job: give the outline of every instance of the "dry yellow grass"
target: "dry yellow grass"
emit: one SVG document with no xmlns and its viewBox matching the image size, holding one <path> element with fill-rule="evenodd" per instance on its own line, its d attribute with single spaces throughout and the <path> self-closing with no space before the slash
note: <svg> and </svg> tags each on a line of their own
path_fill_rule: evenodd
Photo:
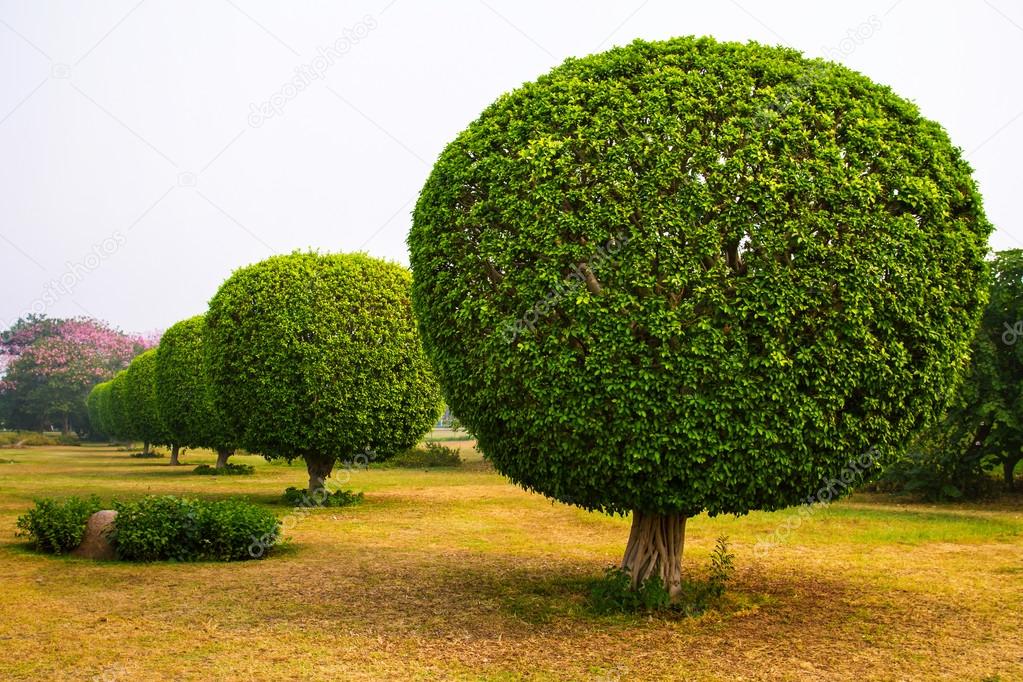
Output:
<svg viewBox="0 0 1023 682">
<path fill-rule="evenodd" d="M 363 506 L 339 510 L 316 510 L 291 526 L 289 544 L 268 560 L 229 564 L 107 564 L 35 554 L 14 534 L 15 520 L 37 497 L 97 493 L 107 502 L 156 492 L 211 497 L 238 495 L 270 505 L 286 486 L 304 484 L 304 468 L 270 465 L 255 457 L 238 458 L 258 468 L 252 477 L 207 477 L 190 474 L 193 465 L 214 460 L 207 453 L 185 455 L 190 466 L 170 468 L 165 460 L 136 460 L 111 448 L 82 447 L 0 451 L 0 488 L 0 679 L 107 680 L 307 679 L 768 680 L 1023 680 L 1023 512 L 1017 500 L 986 506 L 929 507 L 861 497 L 819 511 L 763 557 L 754 554 L 754 542 L 776 528 L 791 512 L 691 521 L 685 553 L 686 570 L 702 575 L 717 535 L 730 536 L 738 570 L 725 607 L 697 618 L 596 617 L 585 606 L 588 585 L 623 551 L 629 522 L 567 507 L 517 489 L 477 460 L 456 471 L 371 470 L 351 472 L 350 487 L 367 492 Z"/>
</svg>

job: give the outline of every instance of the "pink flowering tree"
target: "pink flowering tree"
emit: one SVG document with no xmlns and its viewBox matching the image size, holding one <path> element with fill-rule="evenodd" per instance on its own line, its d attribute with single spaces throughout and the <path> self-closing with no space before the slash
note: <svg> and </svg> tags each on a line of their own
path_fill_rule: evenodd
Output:
<svg viewBox="0 0 1023 682">
<path fill-rule="evenodd" d="M 58 424 L 64 432 L 86 430 L 88 426 L 85 400 L 91 387 L 110 378 L 140 352 L 155 345 L 159 338 L 154 335 L 141 336 L 125 334 L 100 321 L 87 318 L 57 319 L 36 317 L 21 320 L 0 336 L 0 373 L 0 417 L 8 427 L 38 429 Z"/>
</svg>

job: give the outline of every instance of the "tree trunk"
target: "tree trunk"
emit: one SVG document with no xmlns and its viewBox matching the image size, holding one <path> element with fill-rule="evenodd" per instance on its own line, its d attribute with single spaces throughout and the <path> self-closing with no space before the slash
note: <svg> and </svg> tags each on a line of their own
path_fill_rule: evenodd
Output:
<svg viewBox="0 0 1023 682">
<path fill-rule="evenodd" d="M 1014 488 L 1014 471 L 1017 464 L 1020 460 L 1018 456 L 1017 458 L 1003 460 L 1003 473 L 1005 486 L 1007 490 L 1012 491 Z"/>
<path fill-rule="evenodd" d="M 630 535 L 622 563 L 620 568 L 629 574 L 634 588 L 638 588 L 643 582 L 657 575 L 661 580 L 671 599 L 675 601 L 681 593 L 681 563 L 685 534 L 686 516 L 681 514 L 672 514 L 664 515 L 634 511 Z"/>
<path fill-rule="evenodd" d="M 176 444 L 172 444 L 171 449 L 171 454 L 169 464 L 172 466 L 176 466 L 180 464 L 179 457 L 179 446 Z"/>
<path fill-rule="evenodd" d="M 63 431 L 63 435 L 67 436 L 70 432 L 70 417 L 69 413 L 64 413 Z"/>
<path fill-rule="evenodd" d="M 217 455 L 216 468 L 221 469 L 225 467 L 227 463 L 228 458 L 234 453 L 234 450 L 225 448 L 217 448 Z"/>
<path fill-rule="evenodd" d="M 143 446 L 143 454 L 149 454 L 150 450 L 150 445 L 148 441 L 144 441 Z"/>
<path fill-rule="evenodd" d="M 334 458 L 321 455 L 311 455 L 304 456 L 309 476 L 308 492 L 311 495 L 325 488 L 325 479 L 330 476 L 334 463 Z"/>
</svg>

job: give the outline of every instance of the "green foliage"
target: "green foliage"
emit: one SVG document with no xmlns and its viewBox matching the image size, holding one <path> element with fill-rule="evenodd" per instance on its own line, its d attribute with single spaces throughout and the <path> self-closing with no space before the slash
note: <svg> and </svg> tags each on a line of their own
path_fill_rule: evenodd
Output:
<svg viewBox="0 0 1023 682">
<path fill-rule="evenodd" d="M 129 454 L 129 457 L 133 458 L 142 459 L 150 459 L 161 458 L 166 457 L 164 453 L 153 450 L 147 451 L 142 451 Z"/>
<path fill-rule="evenodd" d="M 1023 249 L 998 252 L 992 262 L 991 297 L 973 341 L 970 368 L 949 409 L 942 418 L 918 436 L 904 456 L 886 471 L 875 487 L 884 491 L 912 493 L 933 501 L 978 497 L 992 491 L 992 481 L 987 471 L 994 465 L 1003 465 L 1007 487 L 1012 487 L 1012 470 L 1023 455 L 1023 303 Z"/>
<path fill-rule="evenodd" d="M 986 473 L 983 460 L 976 451 L 945 446 L 934 440 L 920 440 L 928 448 L 908 453 L 889 466 L 877 482 L 868 486 L 868 490 L 896 493 L 905 493 L 917 496 L 926 501 L 951 501 L 967 498 L 977 498 L 991 492 L 993 480 Z"/>
<path fill-rule="evenodd" d="M 193 473 L 201 475 L 211 475 L 215 476 L 224 475 L 251 475 L 255 473 L 255 467 L 251 465 L 234 463 L 226 463 L 223 467 L 219 468 L 205 464 L 199 465 L 193 469 Z"/>
<path fill-rule="evenodd" d="M 921 117 L 915 105 L 848 69 L 782 48 L 684 38 L 652 43 L 642 42 L 565 63 L 541 78 L 501 97 L 443 151 L 421 193 L 409 237 L 415 305 L 426 347 L 449 403 L 497 469 L 525 487 L 565 502 L 606 512 L 735 513 L 797 505 L 871 447 L 884 464 L 913 431 L 944 409 L 967 363 L 970 340 L 985 300 L 987 222 L 967 163 L 939 125 Z"/>
<path fill-rule="evenodd" d="M 658 575 L 644 582 L 636 589 L 632 589 L 630 575 L 618 567 L 612 566 L 606 569 L 603 579 L 597 582 L 590 591 L 590 607 L 599 614 L 632 613 L 667 609 L 670 605 L 670 595 Z"/>
<path fill-rule="evenodd" d="M 462 462 L 458 450 L 454 448 L 448 447 L 436 442 L 427 442 L 424 447 L 412 448 L 392 457 L 386 464 L 403 468 L 420 468 L 459 467 Z"/>
<path fill-rule="evenodd" d="M 107 396 L 101 398 L 101 416 L 109 434 L 116 439 L 125 440 L 132 440 L 136 438 L 129 412 L 130 408 L 127 390 L 127 370 L 122 370 L 116 374 L 110 382 L 110 387 Z M 106 400 L 107 405 L 104 409 L 102 400 Z"/>
<path fill-rule="evenodd" d="M 62 433 L 56 436 L 56 444 L 63 446 L 77 446 L 81 445 L 81 439 L 76 432 L 70 432 L 68 433 Z"/>
<path fill-rule="evenodd" d="M 403 267 L 358 254 L 332 255 L 293 253 L 237 270 L 223 285 L 211 301 L 207 317 L 206 345 L 215 401 L 244 447 L 268 457 L 317 459 L 330 464 L 369 450 L 382 459 L 413 446 L 429 430 L 439 415 L 440 393 L 422 351 L 410 304 L 410 275 Z"/>
<path fill-rule="evenodd" d="M 157 411 L 174 442 L 184 447 L 234 450 L 234 437 L 221 413 L 214 405 L 204 352 L 205 316 L 197 316 L 174 324 L 163 335 L 156 354 L 155 378 Z"/>
<path fill-rule="evenodd" d="M 76 444 L 70 440 L 74 437 L 69 435 L 67 439 L 62 439 L 59 432 L 42 432 L 18 430 L 20 431 L 0 431 L 0 446 L 17 446 L 21 447 L 34 446 L 52 446 L 57 444 Z M 62 443 L 62 440 L 67 441 Z"/>
<path fill-rule="evenodd" d="M 97 423 L 98 427 L 105 437 L 112 439 L 116 438 L 114 419 L 112 412 L 113 379 L 99 384 L 91 392 L 96 394 L 94 399 L 95 403 Z"/>
<path fill-rule="evenodd" d="M 109 382 L 102 382 L 91 389 L 86 399 L 86 406 L 89 424 L 89 435 L 92 440 L 103 440 L 107 438 L 107 433 L 104 427 L 102 419 L 102 409 L 101 404 L 104 400 L 103 395 L 109 388 Z"/>
<path fill-rule="evenodd" d="M 265 556 L 265 551 L 254 557 L 249 548 L 261 538 L 278 538 L 281 525 L 272 512 L 242 500 L 206 501 L 168 496 L 149 496 L 133 502 L 114 504 L 118 514 L 111 538 L 118 555 L 123 560 L 144 562 L 165 560 L 188 561 L 235 561 Z"/>
<path fill-rule="evenodd" d="M 151 349 L 135 357 L 125 372 L 124 379 L 123 398 L 125 402 L 122 407 L 126 416 L 130 437 L 152 444 L 160 444 L 169 445 L 173 443 L 172 435 L 162 420 L 158 409 L 155 379 L 156 367 L 156 349 Z"/>
<path fill-rule="evenodd" d="M 98 498 L 94 496 L 87 499 L 70 497 L 61 501 L 49 499 L 35 499 L 35 507 L 17 519 L 18 535 L 29 538 L 39 550 L 56 554 L 64 554 L 76 548 L 82 541 L 89 517 L 102 508 Z"/>
<path fill-rule="evenodd" d="M 629 574 L 614 565 L 606 569 L 604 577 L 596 583 L 591 590 L 589 604 L 592 610 L 600 614 L 631 613 L 657 611 L 671 611 L 688 616 L 696 616 L 710 608 L 724 595 L 727 585 L 734 573 L 734 554 L 730 551 L 727 537 L 719 536 L 710 557 L 709 577 L 706 581 L 683 579 L 681 594 L 674 603 L 659 576 L 652 577 L 633 590 Z"/>
<path fill-rule="evenodd" d="M 330 492 L 323 488 L 311 493 L 305 489 L 290 487 L 285 490 L 282 499 L 285 505 L 295 507 L 343 507 L 355 505 L 362 502 L 364 496 L 362 492 L 356 492 L 341 490 Z"/>
</svg>

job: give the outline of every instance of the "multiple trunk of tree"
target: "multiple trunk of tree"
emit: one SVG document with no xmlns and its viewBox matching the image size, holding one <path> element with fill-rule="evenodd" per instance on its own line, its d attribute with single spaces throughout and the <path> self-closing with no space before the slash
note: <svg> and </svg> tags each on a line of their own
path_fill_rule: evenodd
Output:
<svg viewBox="0 0 1023 682">
<path fill-rule="evenodd" d="M 659 577 L 673 602 L 681 594 L 681 560 L 685 536 L 686 516 L 682 514 L 660 514 L 634 511 L 631 530 L 621 569 L 629 574 L 634 588 L 638 588 L 645 581 L 655 576 Z"/>
<path fill-rule="evenodd" d="M 326 484 L 326 479 L 330 476 L 334 463 L 334 458 L 317 454 L 307 454 L 304 458 L 306 464 L 309 477 L 308 492 L 311 495 L 324 488 Z"/>
<path fill-rule="evenodd" d="M 1003 460 L 1003 474 L 1005 486 L 1007 490 L 1012 491 L 1014 488 L 1014 471 L 1018 463 L 1023 457 L 1017 457 L 1014 459 L 1007 459 Z"/>
<path fill-rule="evenodd" d="M 217 448 L 217 457 L 216 468 L 221 469 L 225 467 L 227 463 L 228 458 L 234 453 L 234 449 L 221 448 Z"/>
</svg>

